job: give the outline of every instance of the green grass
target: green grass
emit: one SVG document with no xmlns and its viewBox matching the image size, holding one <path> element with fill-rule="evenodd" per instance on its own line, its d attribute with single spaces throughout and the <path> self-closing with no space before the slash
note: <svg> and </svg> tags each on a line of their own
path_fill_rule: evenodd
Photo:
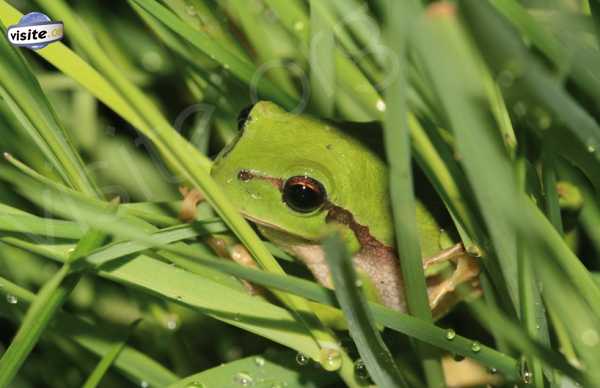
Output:
<svg viewBox="0 0 600 388">
<path fill-rule="evenodd" d="M 487 379 L 500 379 L 502 386 L 560 387 L 572 380 L 584 386 L 600 386 L 600 289 L 596 280 L 600 269 L 600 84 L 595 76 L 600 62 L 597 0 L 543 2 L 535 0 L 460 0 L 445 4 L 431 1 L 282 0 L 135 0 L 107 3 L 48 0 L 0 2 L 2 33 L 25 13 L 36 9 L 66 23 L 66 40 L 35 52 L 12 47 L 0 38 L 0 150 L 6 153 L 0 175 L 0 387 L 118 387 L 125 386 L 178 387 L 249 386 L 253 387 L 404 386 L 445 387 L 444 378 L 461 377 L 442 366 L 442 358 L 469 357 L 488 371 Z M 286 108 L 337 121 L 382 121 L 391 183 L 390 192 L 409 315 L 363 300 L 342 242 L 333 236 L 324 243 L 336 288 L 334 292 L 316 284 L 290 256 L 260 238 L 210 177 L 211 158 L 237 133 L 237 113 L 254 99 L 269 99 Z M 467 250 L 481 258 L 483 297 L 463 303 L 436 322 L 428 307 L 415 218 L 413 167 L 421 170 L 435 191 L 428 200 L 443 204 Z M 222 234 L 237 238 L 256 260 L 259 268 L 248 268 L 218 257 L 203 238 Z M 183 184 L 201 189 L 206 198 L 192 224 L 180 224 L 178 186 Z M 333 331 L 321 321 L 323 307 L 345 316 L 349 330 Z M 265 293 L 252 296 L 242 280 L 264 287 Z M 198 114 L 183 119 L 177 116 L 191 106 Z"/>
</svg>

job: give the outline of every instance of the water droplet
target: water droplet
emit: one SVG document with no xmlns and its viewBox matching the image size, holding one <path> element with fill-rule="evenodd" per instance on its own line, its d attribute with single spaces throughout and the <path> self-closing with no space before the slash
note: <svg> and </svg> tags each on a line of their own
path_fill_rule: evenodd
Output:
<svg viewBox="0 0 600 388">
<path fill-rule="evenodd" d="M 552 122 L 552 118 L 550 114 L 543 109 L 538 107 L 534 111 L 535 119 L 537 127 L 543 130 L 550 128 Z"/>
<path fill-rule="evenodd" d="M 188 388 L 206 388 L 206 385 L 200 382 L 191 382 L 185 387 Z"/>
<path fill-rule="evenodd" d="M 255 357 L 254 361 L 257 366 L 261 367 L 265 365 L 265 359 L 263 357 L 257 356 L 259 357 Z"/>
<path fill-rule="evenodd" d="M 173 318 L 167 320 L 166 325 L 169 330 L 174 330 L 177 328 L 178 324 L 177 325 L 177 320 Z"/>
<path fill-rule="evenodd" d="M 359 288 L 363 286 L 363 282 L 359 279 L 358 278 L 355 282 L 355 286 Z"/>
<path fill-rule="evenodd" d="M 458 354 L 454 354 L 453 359 L 455 360 L 453 361 L 459 362 L 465 359 L 466 358 L 462 355 Z"/>
<path fill-rule="evenodd" d="M 363 360 L 361 359 L 357 359 L 354 365 L 354 370 L 357 377 L 362 380 L 366 380 L 370 378 L 369 373 Z"/>
<path fill-rule="evenodd" d="M 481 257 L 483 254 L 481 249 L 478 245 L 474 244 L 472 244 L 468 246 L 467 245 L 466 250 L 467 252 L 470 256 L 475 257 Z"/>
<path fill-rule="evenodd" d="M 591 347 L 596 346 L 600 342 L 600 338 L 597 331 L 593 329 L 587 329 L 582 332 L 581 337 L 582 342 L 587 346 Z"/>
<path fill-rule="evenodd" d="M 253 379 L 248 373 L 244 372 L 238 372 L 234 377 L 234 379 L 233 379 L 235 383 L 244 387 L 247 387 L 252 385 L 253 383 Z"/>
<path fill-rule="evenodd" d="M 182 301 L 183 299 L 183 297 L 179 295 L 178 294 L 175 298 L 177 299 L 175 300 Z"/>
<path fill-rule="evenodd" d="M 303 22 L 301 21 L 296 21 L 293 26 L 296 31 L 299 31 L 303 30 L 305 26 Z"/>
<path fill-rule="evenodd" d="M 149 383 L 145 381 L 141 381 L 140 386 L 143 388 L 147 388 L 149 387 Z"/>
<path fill-rule="evenodd" d="M 527 113 L 527 106 L 523 101 L 519 101 L 513 106 L 513 110 L 516 115 L 520 117 L 522 117 L 526 115 Z"/>
<path fill-rule="evenodd" d="M 376 109 L 381 112 L 384 112 L 386 109 L 386 105 L 384 101 L 380 99 L 376 103 Z"/>
<path fill-rule="evenodd" d="M 492 367 L 488 369 L 488 372 L 491 374 L 497 374 L 498 372 L 498 370 L 496 368 Z"/>
<path fill-rule="evenodd" d="M 18 303 L 18 300 L 16 296 L 9 294 L 6 295 L 6 300 L 9 304 L 13 304 L 13 305 Z"/>
<path fill-rule="evenodd" d="M 191 16 L 195 16 L 197 14 L 196 9 L 193 5 L 187 5 L 185 9 L 187 14 Z"/>
<path fill-rule="evenodd" d="M 323 368 L 328 371 L 336 371 L 341 367 L 342 363 L 342 358 L 340 352 L 336 349 L 332 349 L 322 348 L 320 354 L 320 362 Z"/>
<path fill-rule="evenodd" d="M 481 346 L 479 342 L 478 341 L 474 341 L 471 346 L 471 350 L 474 352 L 479 352 L 481 350 Z"/>
<path fill-rule="evenodd" d="M 310 360 L 309 357 L 302 353 L 297 353 L 296 357 L 296 361 L 299 365 L 303 366 L 308 364 Z"/>
<path fill-rule="evenodd" d="M 528 365 L 527 360 L 523 358 L 521 361 L 520 366 L 520 373 L 521 379 L 524 384 L 531 384 L 532 380 L 532 373 L 529 369 Z"/>
<path fill-rule="evenodd" d="M 456 334 L 454 330 L 452 329 L 448 329 L 446 332 L 446 339 L 451 340 L 453 340 L 456 336 Z"/>
<path fill-rule="evenodd" d="M 229 70 L 230 68 L 229 64 L 225 63 L 224 65 L 223 63 L 223 67 L 225 70 Z"/>
<path fill-rule="evenodd" d="M 504 88 L 508 88 L 512 86 L 516 78 L 514 73 L 510 70 L 504 70 L 499 73 L 498 78 L 497 80 L 499 85 Z"/>
<path fill-rule="evenodd" d="M 587 144 L 587 151 L 590 153 L 594 153 L 596 150 L 596 143 L 595 145 L 594 141 L 590 140 Z"/>
<path fill-rule="evenodd" d="M 159 53 L 155 51 L 149 50 L 144 52 L 141 59 L 142 66 L 147 70 L 153 72 L 160 70 L 163 65 L 163 59 Z"/>
</svg>

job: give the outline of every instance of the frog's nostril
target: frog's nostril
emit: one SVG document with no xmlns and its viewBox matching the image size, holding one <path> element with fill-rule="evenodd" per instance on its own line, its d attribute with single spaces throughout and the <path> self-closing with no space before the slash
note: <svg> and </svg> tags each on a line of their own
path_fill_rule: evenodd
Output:
<svg viewBox="0 0 600 388">
<path fill-rule="evenodd" d="M 247 170 L 240 170 L 237 175 L 238 180 L 245 182 L 251 180 L 253 177 L 254 179 L 254 174 Z"/>
</svg>

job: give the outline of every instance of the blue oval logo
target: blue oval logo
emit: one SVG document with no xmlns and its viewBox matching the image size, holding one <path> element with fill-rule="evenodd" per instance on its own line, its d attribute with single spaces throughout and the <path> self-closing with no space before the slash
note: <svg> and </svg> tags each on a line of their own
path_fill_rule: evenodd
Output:
<svg viewBox="0 0 600 388">
<path fill-rule="evenodd" d="M 53 21 L 45 14 L 38 12 L 32 12 L 23 16 L 20 20 L 18 24 L 9 27 L 7 31 L 7 35 L 9 42 L 15 46 L 25 47 L 35 50 L 42 49 L 51 43 L 62 39 L 64 35 L 64 27 L 62 21 Z"/>
</svg>

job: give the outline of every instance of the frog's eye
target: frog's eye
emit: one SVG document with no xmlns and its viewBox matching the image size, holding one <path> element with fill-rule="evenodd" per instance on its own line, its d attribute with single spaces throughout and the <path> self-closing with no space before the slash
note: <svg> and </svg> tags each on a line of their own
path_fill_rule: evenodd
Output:
<svg viewBox="0 0 600 388">
<path fill-rule="evenodd" d="M 240 112 L 237 118 L 238 128 L 241 131 L 244 127 L 249 118 L 250 114 L 251 111 L 254 106 L 255 105 L 249 105 Z"/>
<path fill-rule="evenodd" d="M 292 210 L 302 213 L 308 213 L 318 209 L 326 202 L 326 191 L 322 184 L 318 181 L 312 178 L 305 176 L 293 176 L 286 181 L 283 186 L 283 200 Z"/>
</svg>

